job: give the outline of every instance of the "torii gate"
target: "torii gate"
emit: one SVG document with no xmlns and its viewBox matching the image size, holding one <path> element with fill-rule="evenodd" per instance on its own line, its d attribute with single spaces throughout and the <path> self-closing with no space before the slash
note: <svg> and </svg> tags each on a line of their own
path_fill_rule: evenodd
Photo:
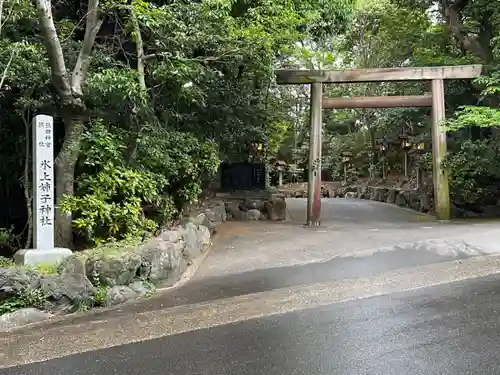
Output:
<svg viewBox="0 0 500 375">
<path fill-rule="evenodd" d="M 310 136 L 307 211 L 307 226 L 319 226 L 321 213 L 321 182 L 322 108 L 380 108 L 403 107 L 432 107 L 432 149 L 434 200 L 436 219 L 441 220 L 449 220 L 451 212 L 450 205 L 448 174 L 443 165 L 447 150 L 446 137 L 446 130 L 439 126 L 445 118 L 444 79 L 470 79 L 480 76 L 482 69 L 481 65 L 460 66 L 391 68 L 342 70 L 323 71 L 319 70 L 277 70 L 277 84 L 311 84 L 310 107 Z M 387 81 L 431 81 L 432 91 L 431 95 L 415 96 L 396 96 L 337 98 L 323 98 L 323 83 L 353 83 L 384 82 Z"/>
</svg>

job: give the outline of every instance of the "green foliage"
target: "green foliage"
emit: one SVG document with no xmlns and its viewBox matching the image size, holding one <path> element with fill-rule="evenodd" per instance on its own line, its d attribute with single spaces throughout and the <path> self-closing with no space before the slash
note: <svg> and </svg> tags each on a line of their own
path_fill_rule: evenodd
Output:
<svg viewBox="0 0 500 375">
<path fill-rule="evenodd" d="M 153 232 L 156 228 L 156 224 L 151 220 L 144 217 L 142 207 L 143 203 L 150 203 L 157 198 L 159 192 L 157 182 L 150 173 L 109 165 L 103 168 L 97 175 L 81 178 L 80 194 L 72 197 L 66 197 L 61 205 L 61 209 L 65 212 L 73 214 L 75 228 L 85 235 L 87 239 L 95 244 L 112 239 L 121 239 L 129 237 L 139 237 L 148 232 Z"/>
<path fill-rule="evenodd" d="M 13 312 L 23 308 L 32 307 L 40 309 L 45 309 L 47 301 L 46 297 L 41 289 L 24 288 L 19 295 L 12 296 L 0 302 L 0 315 Z"/>
<path fill-rule="evenodd" d="M 212 141 L 202 142 L 190 134 L 161 129 L 161 127 L 147 124 L 142 127 L 140 137 L 136 145 L 136 154 L 134 164 L 127 162 L 128 150 L 123 140 L 118 135 L 121 131 L 111 126 L 107 127 L 103 121 L 94 121 L 83 137 L 83 158 L 81 159 L 82 173 L 77 180 L 78 185 L 77 194 L 72 197 L 66 197 L 61 206 L 64 211 L 72 213 L 74 226 L 90 243 L 97 244 L 108 241 L 143 237 L 155 231 L 159 224 L 164 224 L 173 218 L 184 204 L 196 201 L 201 191 L 201 184 L 204 177 L 214 173 L 218 165 L 217 147 Z M 148 218 L 145 212 L 148 207 L 153 208 L 154 214 Z"/>
<path fill-rule="evenodd" d="M 451 131 L 455 131 L 473 126 L 485 128 L 495 127 L 500 126 L 500 110 L 496 108 L 473 106 L 464 106 L 456 113 L 457 117 L 447 122 L 446 125 L 447 130 Z"/>
<path fill-rule="evenodd" d="M 108 293 L 108 290 L 106 286 L 101 281 L 98 274 L 94 270 L 94 272 L 91 276 L 91 281 L 94 286 L 94 290 L 95 292 L 94 297 L 94 301 L 95 305 L 99 306 L 103 306 L 107 297 Z"/>
<path fill-rule="evenodd" d="M 450 182 L 451 194 L 457 201 L 469 203 L 496 203 L 498 193 L 498 189 L 497 185 L 500 181 L 500 142 L 495 139 L 491 140 L 471 141 L 465 141 L 460 144 L 460 149 L 448 155 L 447 164 L 451 171 Z"/>
<path fill-rule="evenodd" d="M 4 247 L 9 246 L 12 240 L 13 235 L 12 233 L 12 229 L 0 228 L 0 246 Z"/>
<path fill-rule="evenodd" d="M 37 264 L 35 268 L 34 269 L 38 274 L 43 275 L 52 275 L 57 274 L 57 264 L 51 263 L 47 264 Z"/>
<path fill-rule="evenodd" d="M 14 266 L 13 260 L 2 256 L 0 256 L 0 268 L 9 268 Z"/>
</svg>

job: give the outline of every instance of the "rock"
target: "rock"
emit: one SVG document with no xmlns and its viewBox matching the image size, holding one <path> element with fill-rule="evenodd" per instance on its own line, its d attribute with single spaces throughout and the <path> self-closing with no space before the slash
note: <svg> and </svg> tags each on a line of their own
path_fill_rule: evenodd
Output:
<svg viewBox="0 0 500 375">
<path fill-rule="evenodd" d="M 226 210 L 225 206 L 223 202 L 218 202 L 210 208 L 206 208 L 204 211 L 205 216 L 205 220 L 200 224 L 206 226 L 209 230 L 211 234 L 214 234 L 218 226 L 223 223 L 227 220 Z"/>
<path fill-rule="evenodd" d="M 247 211 L 248 220 L 250 220 L 255 221 L 260 220 L 261 215 L 261 211 L 260 211 L 257 209 L 251 209 Z"/>
<path fill-rule="evenodd" d="M 69 257 L 65 258 L 59 265 L 57 269 L 58 274 L 65 275 L 69 274 L 72 275 L 77 275 L 86 276 L 86 262 L 87 258 L 82 254 L 74 254 Z"/>
<path fill-rule="evenodd" d="M 87 260 L 87 275 L 92 279 L 94 274 L 99 274 L 99 280 L 102 284 L 107 286 L 124 285 L 130 284 L 136 276 L 141 265 L 141 257 L 128 249 L 114 251 L 116 252 L 103 253 L 92 256 Z"/>
<path fill-rule="evenodd" d="M 64 275 L 50 275 L 41 277 L 40 282 L 40 288 L 42 291 L 48 302 L 48 309 L 56 311 L 71 312 L 76 310 L 81 306 L 92 306 L 94 298 L 94 288 L 89 279 L 81 275 L 73 275 L 68 274 Z"/>
<path fill-rule="evenodd" d="M 137 293 L 128 286 L 115 286 L 108 289 L 106 297 L 103 304 L 107 307 L 124 303 L 128 301 L 137 299 L 139 297 Z"/>
<path fill-rule="evenodd" d="M 281 220 L 286 220 L 286 203 L 284 198 L 277 195 L 273 195 L 269 200 L 265 201 L 265 210 L 268 215 L 269 219 L 274 221 Z"/>
<path fill-rule="evenodd" d="M 228 217 L 232 220 L 241 221 L 248 220 L 247 211 L 242 211 L 240 208 L 240 203 L 238 202 L 231 202 L 226 204 L 227 213 L 227 217 Z"/>
<path fill-rule="evenodd" d="M 303 190 L 304 191 L 299 191 L 295 192 L 294 197 L 297 198 L 302 198 L 307 197 L 307 191 Z"/>
<path fill-rule="evenodd" d="M 192 223 L 187 223 L 184 227 L 181 232 L 185 243 L 183 253 L 187 261 L 190 262 L 195 258 L 199 256 L 211 243 L 211 237 L 208 228 L 202 225 L 197 226 Z"/>
<path fill-rule="evenodd" d="M 150 284 L 146 283 L 142 281 L 136 281 L 128 286 L 136 295 L 141 297 L 146 296 L 151 293 L 154 292 L 154 287 Z"/>
<path fill-rule="evenodd" d="M 241 201 L 238 203 L 240 211 L 246 212 L 250 209 L 246 206 L 245 201 Z"/>
<path fill-rule="evenodd" d="M 210 208 L 210 212 L 214 215 L 213 217 L 213 221 L 215 222 L 222 223 L 226 221 L 226 211 L 225 204 L 220 201 L 216 203 Z M 212 220 L 212 218 L 209 219 Z"/>
<path fill-rule="evenodd" d="M 259 211 L 263 211 L 265 209 L 264 205 L 264 201 L 260 200 L 257 200 L 247 199 L 243 202 L 243 206 L 247 209 L 244 211 L 255 209 Z"/>
<path fill-rule="evenodd" d="M 356 198 L 356 193 L 354 192 L 346 192 L 344 197 L 347 198 Z"/>
<path fill-rule="evenodd" d="M 387 194 L 386 201 L 387 203 L 394 204 L 396 199 L 397 191 L 394 189 L 389 189 Z"/>
<path fill-rule="evenodd" d="M 172 242 L 166 241 L 161 238 L 156 238 L 142 245 L 134 250 L 135 254 L 140 257 L 141 263 L 138 274 L 140 278 L 145 279 L 155 284 L 161 282 L 168 286 L 175 284 L 180 278 L 188 265 L 183 255 L 185 244 L 181 237 L 178 242 Z"/>
<path fill-rule="evenodd" d="M 0 268 L 0 301 L 12 296 L 21 294 L 25 289 L 36 289 L 40 284 L 40 276 L 34 271 L 21 268 Z"/>
<path fill-rule="evenodd" d="M 431 200 L 429 196 L 425 193 L 421 193 L 419 201 L 420 202 L 419 211 L 426 213 L 431 211 L 432 210 L 431 205 Z"/>
<path fill-rule="evenodd" d="M 420 211 L 420 205 L 421 207 L 420 200 L 420 196 L 419 194 L 415 192 L 411 192 L 409 195 L 408 206 L 412 209 L 418 211 Z"/>
<path fill-rule="evenodd" d="M 26 325 L 46 320 L 54 316 L 51 314 L 35 308 L 24 308 L 13 312 L 1 315 L 0 316 L 0 331 L 5 331 L 9 330 Z"/>
<path fill-rule="evenodd" d="M 376 188 L 375 191 L 375 200 L 381 202 L 385 202 L 387 198 L 388 189 L 386 188 Z"/>
<path fill-rule="evenodd" d="M 189 223 L 191 223 L 195 225 L 202 225 L 206 220 L 206 214 L 204 213 L 199 213 L 198 215 L 194 216 L 190 216 L 187 221 Z"/>
<path fill-rule="evenodd" d="M 230 214 L 233 218 L 235 220 L 240 220 L 238 219 L 241 215 L 241 212 L 240 207 L 238 202 L 230 202 L 225 204 L 227 214 Z"/>
<path fill-rule="evenodd" d="M 407 203 L 406 204 L 406 200 L 402 192 L 398 192 L 397 196 L 396 194 L 395 203 L 396 205 L 401 207 L 405 207 Z"/>
</svg>

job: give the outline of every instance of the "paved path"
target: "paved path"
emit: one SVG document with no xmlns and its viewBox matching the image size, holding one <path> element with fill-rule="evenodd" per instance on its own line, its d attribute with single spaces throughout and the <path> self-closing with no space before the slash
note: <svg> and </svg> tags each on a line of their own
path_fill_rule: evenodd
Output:
<svg viewBox="0 0 500 375">
<path fill-rule="evenodd" d="M 500 310 L 500 224 L 492 221 L 437 223 L 430 217 L 376 202 L 344 199 L 324 199 L 323 226 L 319 228 L 305 228 L 301 226 L 305 200 L 289 200 L 289 221 L 285 223 L 231 223 L 224 227 L 212 253 L 189 284 L 147 300 L 118 308 L 0 336 L 0 375 L 119 374 L 125 375 L 182 374 L 369 374 L 499 374 L 500 365 L 498 358 L 500 325 L 496 312 Z"/>
<path fill-rule="evenodd" d="M 156 375 L 160 374 L 179 375 L 193 374 L 202 375 L 232 375 L 236 374 L 261 375 L 281 374 L 292 375 L 401 375 L 472 375 L 495 375 L 499 374 L 500 328 L 497 312 L 500 308 L 499 276 L 364 299 L 253 319 L 175 335 L 168 335 L 157 339 L 70 356 L 40 364 L 3 370 L 1 375 L 115 375 Z"/>
<path fill-rule="evenodd" d="M 318 228 L 306 228 L 302 225 L 305 221 L 306 199 L 288 199 L 287 204 L 290 221 L 283 223 L 250 222 L 246 224 L 246 232 L 227 241 L 222 241 L 197 273 L 197 278 L 212 277 L 264 269 L 320 262 L 338 257 L 355 256 L 367 256 L 380 251 L 408 250 L 408 255 L 416 250 L 442 254 L 447 253 L 465 252 L 472 255 L 476 254 L 500 252 L 500 242 L 495 239 L 500 237 L 500 222 L 492 221 L 468 221 L 460 220 L 455 222 L 439 223 L 431 216 L 400 208 L 396 206 L 367 200 L 345 199 L 322 199 L 322 226 Z M 471 247 L 460 243 L 464 240 L 470 242 Z"/>
</svg>

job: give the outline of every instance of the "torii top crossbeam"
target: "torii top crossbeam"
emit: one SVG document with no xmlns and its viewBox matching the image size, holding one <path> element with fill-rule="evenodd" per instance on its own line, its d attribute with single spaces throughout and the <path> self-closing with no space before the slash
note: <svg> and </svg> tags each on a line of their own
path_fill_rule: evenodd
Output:
<svg viewBox="0 0 500 375">
<path fill-rule="evenodd" d="M 422 67 L 392 68 L 366 69 L 340 70 L 276 70 L 278 84 L 304 84 L 320 82 L 323 83 L 358 83 L 390 81 L 407 81 L 445 79 L 468 79 L 476 77 L 480 75 L 482 70 L 482 65 L 466 65 L 462 66 Z"/>
</svg>

